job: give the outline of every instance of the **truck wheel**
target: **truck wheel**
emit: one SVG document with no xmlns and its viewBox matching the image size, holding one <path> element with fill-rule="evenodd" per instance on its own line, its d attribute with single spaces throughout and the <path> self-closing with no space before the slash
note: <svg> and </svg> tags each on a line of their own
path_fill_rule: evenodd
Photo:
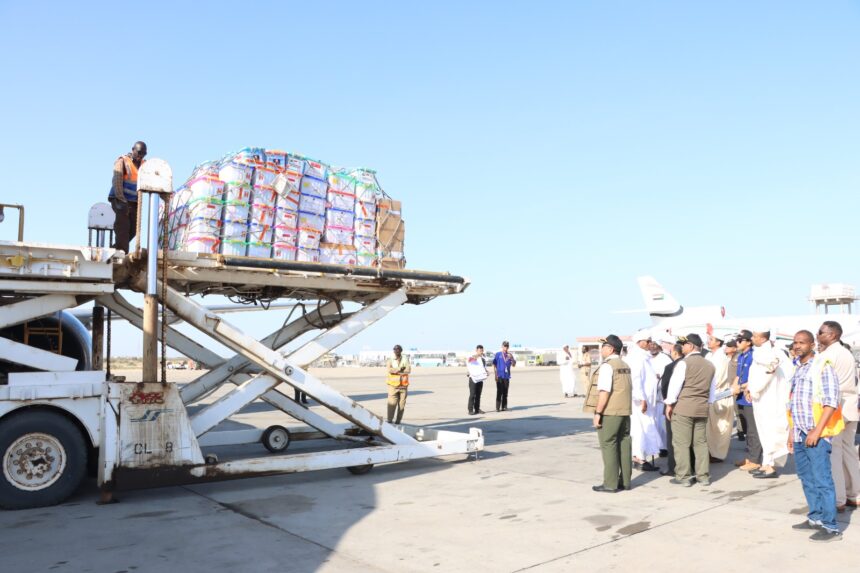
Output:
<svg viewBox="0 0 860 573">
<path fill-rule="evenodd" d="M 267 428 L 264 431 L 261 437 L 261 442 L 267 450 L 273 453 L 278 453 L 288 448 L 291 439 L 289 432 L 284 426 L 274 425 Z"/>
<path fill-rule="evenodd" d="M 2 475 L 0 479 L 0 507 L 7 509 L 20 509 L 55 505 L 67 499 L 78 487 L 85 473 L 87 464 L 87 451 L 83 437 L 77 427 L 65 417 L 57 413 L 38 411 L 33 413 L 23 412 L 0 421 L 0 452 L 2 456 Z"/>
<path fill-rule="evenodd" d="M 371 471 L 375 464 L 364 464 L 366 465 L 350 466 L 346 468 L 351 474 L 356 475 L 362 475 L 367 473 Z"/>
</svg>

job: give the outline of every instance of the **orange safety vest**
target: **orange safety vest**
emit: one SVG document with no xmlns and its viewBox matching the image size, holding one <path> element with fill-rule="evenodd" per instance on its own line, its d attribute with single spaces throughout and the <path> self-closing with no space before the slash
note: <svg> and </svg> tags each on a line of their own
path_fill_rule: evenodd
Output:
<svg viewBox="0 0 860 573">
<path fill-rule="evenodd" d="M 387 378 L 387 384 L 390 386 L 408 386 L 409 382 L 409 372 L 401 373 L 395 373 L 393 374 L 390 372 L 392 364 L 396 364 L 400 368 L 405 366 L 408 370 L 409 364 L 408 359 L 403 355 L 398 363 L 395 358 L 388 359 L 387 367 L 389 371 Z"/>
<path fill-rule="evenodd" d="M 138 169 L 129 155 L 123 155 L 118 159 L 122 159 L 124 165 L 123 174 L 123 192 L 126 199 L 130 201 L 137 201 L 137 191 Z M 115 196 L 113 186 L 109 193 L 109 198 Z M 144 160 L 141 165 L 146 161 Z"/>
</svg>

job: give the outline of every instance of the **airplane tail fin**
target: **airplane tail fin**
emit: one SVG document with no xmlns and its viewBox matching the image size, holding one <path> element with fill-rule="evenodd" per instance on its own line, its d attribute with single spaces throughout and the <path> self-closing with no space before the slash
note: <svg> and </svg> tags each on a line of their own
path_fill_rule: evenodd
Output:
<svg viewBox="0 0 860 573">
<path fill-rule="evenodd" d="M 683 306 L 670 294 L 665 290 L 663 286 L 652 277 L 648 276 L 637 277 L 637 279 L 647 311 L 654 321 L 658 321 L 663 318 L 678 316 L 683 313 Z"/>
</svg>

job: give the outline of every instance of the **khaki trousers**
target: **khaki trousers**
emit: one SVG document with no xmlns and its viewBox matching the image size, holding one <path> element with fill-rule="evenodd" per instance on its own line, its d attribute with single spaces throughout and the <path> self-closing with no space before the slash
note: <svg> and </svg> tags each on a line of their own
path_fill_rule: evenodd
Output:
<svg viewBox="0 0 860 573">
<path fill-rule="evenodd" d="M 860 494 L 860 464 L 858 460 L 857 451 L 854 445 L 858 422 L 846 422 L 844 430 L 839 434 L 831 439 L 832 452 L 830 457 L 833 481 L 835 488 L 837 505 L 844 505 L 847 499 L 857 501 Z"/>
<path fill-rule="evenodd" d="M 387 415 L 387 421 L 390 423 L 401 423 L 406 403 L 408 386 L 388 386 Z"/>
<path fill-rule="evenodd" d="M 621 416 L 603 415 L 601 428 L 597 428 L 597 433 L 604 466 L 604 475 L 603 486 L 608 489 L 617 489 L 620 483 L 626 489 L 630 488 L 632 468 L 632 450 L 630 434 L 630 416 Z"/>
<path fill-rule="evenodd" d="M 675 459 L 675 478 L 681 480 L 690 480 L 692 476 L 690 449 L 692 447 L 695 458 L 695 476 L 698 482 L 709 483 L 710 479 L 709 472 L 709 452 L 706 434 L 708 417 L 691 417 L 673 414 L 671 422 L 672 430 L 672 440 Z"/>
</svg>

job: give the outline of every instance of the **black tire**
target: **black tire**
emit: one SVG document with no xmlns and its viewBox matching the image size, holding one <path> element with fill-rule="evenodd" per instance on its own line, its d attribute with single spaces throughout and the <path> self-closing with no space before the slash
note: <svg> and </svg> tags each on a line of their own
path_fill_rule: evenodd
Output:
<svg viewBox="0 0 860 573">
<path fill-rule="evenodd" d="M 278 453 L 287 449 L 291 441 L 291 437 L 287 428 L 278 425 L 273 425 L 265 429 L 261 437 L 261 442 L 267 450 L 273 453 Z"/>
<path fill-rule="evenodd" d="M 374 464 L 364 464 L 366 465 L 350 466 L 346 468 L 351 474 L 356 475 L 361 475 L 365 474 L 369 472 L 374 468 Z"/>
<path fill-rule="evenodd" d="M 61 414 L 45 411 L 16 413 L 0 421 L 0 506 L 5 509 L 21 509 L 56 505 L 67 499 L 78 487 L 86 472 L 88 456 L 84 438 L 76 425 Z M 48 483 L 34 485 L 32 490 L 25 488 L 11 479 L 12 475 L 20 475 L 23 469 L 14 462 L 27 459 L 44 463 L 45 455 L 51 458 L 47 463 L 49 471 L 65 464 Z M 23 457 L 19 454 L 32 444 L 33 451 L 29 457 Z M 20 443 L 21 448 L 10 449 L 15 443 Z M 59 451 L 55 451 L 54 446 L 59 446 Z M 30 434 L 30 440 L 24 440 Z"/>
</svg>

